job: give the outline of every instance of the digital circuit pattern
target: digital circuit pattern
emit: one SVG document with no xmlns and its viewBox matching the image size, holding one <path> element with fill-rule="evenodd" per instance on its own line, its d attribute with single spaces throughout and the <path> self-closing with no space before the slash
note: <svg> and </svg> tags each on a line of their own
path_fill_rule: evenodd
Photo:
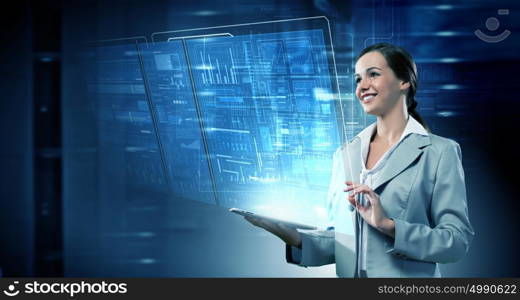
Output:
<svg viewBox="0 0 520 300">
<path fill-rule="evenodd" d="M 158 119 L 158 129 L 174 190 L 189 198 L 216 189 L 216 202 L 222 206 L 246 208 L 271 214 L 278 212 L 286 214 L 284 207 L 306 211 L 320 211 L 324 204 L 330 173 L 332 154 L 340 144 L 333 83 L 322 30 L 311 30 L 232 36 L 210 37 L 157 43 L 142 49 L 151 97 Z M 199 190 L 193 195 L 196 184 Z"/>
<path fill-rule="evenodd" d="M 146 95 L 139 63 L 139 59 L 135 45 L 96 47 L 91 60 L 87 64 L 87 71 L 85 75 L 88 83 L 88 94 L 91 100 L 91 104 L 96 114 L 98 137 L 97 157 L 98 161 L 98 185 L 109 200 L 114 197 L 113 192 L 124 193 L 121 197 L 128 200 L 143 198 L 153 198 L 155 194 L 166 192 L 167 186 L 161 162 L 161 157 Z"/>
</svg>

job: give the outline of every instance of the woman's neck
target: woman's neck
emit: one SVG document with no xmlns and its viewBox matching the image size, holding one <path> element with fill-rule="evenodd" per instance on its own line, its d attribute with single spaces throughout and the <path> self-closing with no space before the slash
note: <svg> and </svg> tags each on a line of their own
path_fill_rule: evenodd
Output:
<svg viewBox="0 0 520 300">
<path fill-rule="evenodd" d="M 407 99 L 403 98 L 394 106 L 395 107 L 384 115 L 377 116 L 377 128 L 374 140 L 384 141 L 390 145 L 396 144 L 400 138 L 406 126 L 408 119 L 409 115 L 405 104 Z"/>
</svg>

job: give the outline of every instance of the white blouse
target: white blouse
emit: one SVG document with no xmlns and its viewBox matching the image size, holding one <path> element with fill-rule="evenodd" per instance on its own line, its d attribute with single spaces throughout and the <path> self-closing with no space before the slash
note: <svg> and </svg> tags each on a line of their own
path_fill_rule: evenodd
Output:
<svg viewBox="0 0 520 300">
<path fill-rule="evenodd" d="M 388 149 L 371 169 L 366 169 L 366 164 L 371 138 L 375 132 L 376 128 L 376 123 L 373 123 L 358 134 L 361 140 L 361 154 L 362 170 L 360 174 L 360 184 L 365 185 L 372 188 L 377 179 L 396 147 L 409 135 L 413 133 L 424 135 L 428 135 L 428 134 L 424 127 L 416 120 L 413 117 L 409 116 L 406 126 L 398 142 Z M 356 219 L 359 232 L 358 237 L 358 247 L 357 251 L 358 255 L 358 276 L 360 271 L 366 271 L 366 267 L 367 231 L 367 224 L 360 215 L 356 211 Z M 367 204 L 368 200 L 361 199 L 361 202 Z"/>
</svg>

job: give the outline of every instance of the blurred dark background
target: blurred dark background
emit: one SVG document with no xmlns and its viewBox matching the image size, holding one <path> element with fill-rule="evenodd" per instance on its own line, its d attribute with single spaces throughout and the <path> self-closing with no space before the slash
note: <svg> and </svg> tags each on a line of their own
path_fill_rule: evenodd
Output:
<svg viewBox="0 0 520 300">
<path fill-rule="evenodd" d="M 367 45 L 384 41 L 401 45 L 410 51 L 418 64 L 420 80 L 418 97 L 420 111 L 435 134 L 455 139 L 462 147 L 470 214 L 477 235 L 468 255 L 460 262 L 440 266 L 444 276 L 485 277 L 520 276 L 517 235 L 520 231 L 518 195 L 516 189 L 518 173 L 519 87 L 520 5 L 515 1 L 412 1 L 384 0 L 362 1 L 337 0 L 165 1 L 43 1 L 18 1 L 0 13 L 1 59 L 0 141 L 0 266 L 1 276 L 132 276 L 155 277 L 227 276 L 280 277 L 335 276 L 332 266 L 305 269 L 286 264 L 282 242 L 229 213 L 226 209 L 195 202 L 179 201 L 163 196 L 129 200 L 124 193 L 102 194 L 96 151 L 97 139 L 90 104 L 78 86 L 78 54 L 85 42 L 139 36 L 150 37 L 153 32 L 324 15 L 330 20 L 342 91 L 347 95 L 352 92 L 352 57 Z M 491 36 L 508 29 L 512 34 L 501 42 L 489 43 L 474 36 L 476 28 Z M 486 28 L 486 21 L 493 17 L 500 22 L 498 29 Z"/>
</svg>

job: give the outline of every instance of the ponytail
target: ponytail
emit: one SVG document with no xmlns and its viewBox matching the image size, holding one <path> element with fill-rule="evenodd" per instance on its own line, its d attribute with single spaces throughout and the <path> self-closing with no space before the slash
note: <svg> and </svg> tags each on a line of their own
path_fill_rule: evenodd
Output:
<svg viewBox="0 0 520 300">
<path fill-rule="evenodd" d="M 416 110 L 418 103 L 414 98 L 407 98 L 407 110 L 409 115 L 410 115 L 416 120 L 429 132 L 431 132 L 431 131 L 424 119 L 421 116 Z"/>
</svg>

